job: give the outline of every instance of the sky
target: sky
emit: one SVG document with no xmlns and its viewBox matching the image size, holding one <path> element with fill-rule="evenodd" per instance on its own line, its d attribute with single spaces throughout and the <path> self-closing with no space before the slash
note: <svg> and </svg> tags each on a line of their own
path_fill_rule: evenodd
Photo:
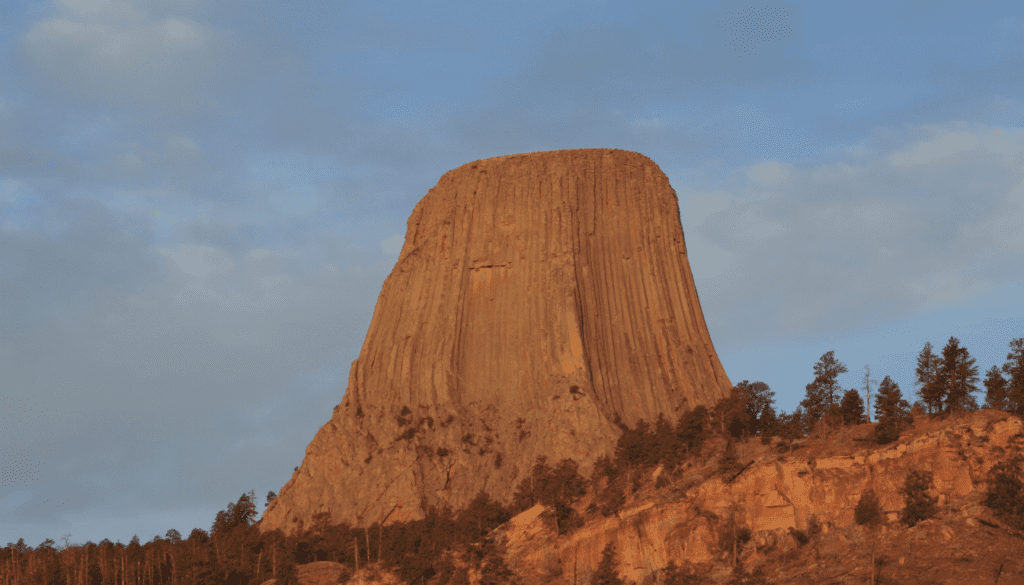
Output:
<svg viewBox="0 0 1024 585">
<path fill-rule="evenodd" d="M 509 154 L 573 148 L 616 148 L 640 152 L 661 166 L 678 195 L 689 261 L 713 343 L 731 381 L 765 381 L 776 394 L 777 408 L 791 412 L 803 397 L 815 363 L 830 350 L 849 370 L 838 379 L 843 388 L 861 388 L 869 365 L 873 389 L 888 375 L 913 402 L 916 357 L 928 341 L 939 351 L 953 335 L 976 357 L 980 373 L 1006 362 L 1010 341 L 1024 332 L 1024 13 L 1019 2 L 960 2 L 949 0 L 694 2 L 609 1 L 271 2 L 263 0 L 8 0 L 0 12 L 0 542 L 122 542 L 211 527 L 216 513 L 252 489 L 261 514 L 269 491 L 279 492 L 344 393 L 382 285 L 397 260 L 411 210 L 445 172 L 475 160 Z"/>
</svg>

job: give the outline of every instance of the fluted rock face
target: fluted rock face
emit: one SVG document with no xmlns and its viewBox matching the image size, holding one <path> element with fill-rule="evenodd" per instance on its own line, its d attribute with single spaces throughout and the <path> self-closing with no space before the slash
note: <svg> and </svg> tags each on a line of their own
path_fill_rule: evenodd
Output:
<svg viewBox="0 0 1024 585">
<path fill-rule="evenodd" d="M 280 528 L 289 532 L 323 510 L 335 521 L 367 526 L 389 515 L 389 521 L 421 518 L 426 505 L 447 504 L 458 510 L 482 489 L 507 502 L 518 480 L 528 473 L 537 455 L 576 459 L 586 473 L 598 456 L 611 450 L 620 431 L 612 422 L 617 416 L 630 425 L 664 415 L 673 422 L 682 411 L 723 398 L 732 387 L 711 344 L 690 271 L 675 193 L 656 164 L 640 154 L 618 150 L 592 149 L 521 154 L 477 161 L 446 173 L 413 210 L 399 261 L 384 284 L 360 356 L 352 365 L 345 399 L 308 448 L 303 465 L 264 514 L 261 530 Z"/>
</svg>

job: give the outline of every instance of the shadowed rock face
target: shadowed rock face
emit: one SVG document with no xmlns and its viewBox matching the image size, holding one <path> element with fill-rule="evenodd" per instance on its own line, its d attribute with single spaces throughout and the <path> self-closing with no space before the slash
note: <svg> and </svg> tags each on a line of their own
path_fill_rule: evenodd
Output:
<svg viewBox="0 0 1024 585">
<path fill-rule="evenodd" d="M 426 505 L 448 504 L 459 510 L 482 488 L 506 503 L 539 454 L 554 462 L 570 456 L 588 473 L 596 457 L 612 449 L 620 431 L 612 422 L 617 416 L 632 427 L 639 419 L 654 421 L 661 412 L 671 421 L 697 404 L 712 405 L 732 388 L 711 344 L 687 260 L 676 195 L 658 166 L 640 154 L 619 150 L 587 149 L 512 155 L 473 162 L 446 173 L 413 210 L 400 258 L 383 286 L 362 350 L 351 368 L 345 400 L 309 446 L 303 465 L 263 516 L 262 530 L 281 528 L 288 532 L 320 511 L 329 511 L 332 521 L 368 526 L 392 512 L 389 521 L 421 518 Z"/>
</svg>

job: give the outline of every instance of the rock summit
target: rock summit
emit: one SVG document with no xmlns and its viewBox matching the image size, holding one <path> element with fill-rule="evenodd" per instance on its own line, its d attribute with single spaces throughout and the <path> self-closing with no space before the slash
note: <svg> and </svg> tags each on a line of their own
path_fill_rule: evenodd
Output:
<svg viewBox="0 0 1024 585">
<path fill-rule="evenodd" d="M 588 474 L 598 456 L 611 452 L 621 431 L 616 421 L 634 426 L 640 418 L 652 423 L 661 413 L 671 422 L 696 405 L 712 406 L 732 388 L 712 345 L 689 267 L 676 194 L 657 165 L 645 156 L 623 150 L 585 149 L 519 154 L 475 161 L 446 173 L 413 210 L 399 259 L 384 283 L 359 358 L 352 363 L 345 398 L 308 446 L 304 462 L 265 511 L 259 530 L 281 529 L 286 535 L 310 526 L 314 514 L 328 512 L 331 522 L 360 526 L 423 518 L 428 506 L 464 507 L 481 491 L 506 504 L 539 455 L 552 463 L 571 457 Z"/>
</svg>

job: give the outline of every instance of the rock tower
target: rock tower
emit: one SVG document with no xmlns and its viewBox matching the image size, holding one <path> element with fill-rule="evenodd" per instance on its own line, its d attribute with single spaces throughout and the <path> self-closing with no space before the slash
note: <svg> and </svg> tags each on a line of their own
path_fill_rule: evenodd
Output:
<svg viewBox="0 0 1024 585">
<path fill-rule="evenodd" d="M 352 364 L 345 398 L 308 446 L 304 462 L 264 513 L 260 531 L 308 528 L 315 513 L 328 512 L 332 522 L 359 526 L 422 518 L 428 505 L 447 505 L 460 510 L 482 489 L 506 504 L 540 454 L 552 462 L 573 458 L 587 475 L 597 457 L 611 451 L 620 433 L 616 418 L 633 427 L 638 420 L 655 421 L 661 412 L 672 422 L 683 412 L 698 405 L 712 405 L 732 388 L 711 343 L 688 262 L 675 192 L 657 165 L 645 156 L 623 150 L 583 149 L 512 155 L 476 161 L 446 173 L 413 210 L 399 260 L 384 283 L 360 355 Z"/>
</svg>

